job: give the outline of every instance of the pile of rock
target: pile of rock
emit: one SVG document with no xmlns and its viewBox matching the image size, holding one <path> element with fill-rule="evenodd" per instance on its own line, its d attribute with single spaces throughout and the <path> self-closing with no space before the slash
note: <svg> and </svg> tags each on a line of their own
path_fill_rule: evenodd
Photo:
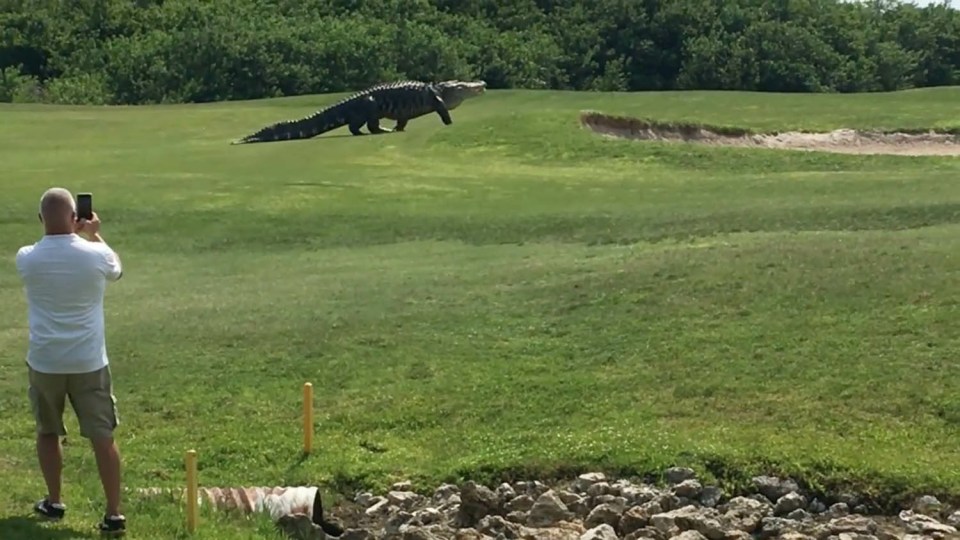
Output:
<svg viewBox="0 0 960 540">
<path fill-rule="evenodd" d="M 666 488 L 620 479 L 612 480 L 600 473 L 587 473 L 568 483 L 550 487 L 538 481 L 504 483 L 492 489 L 469 481 L 462 486 L 443 484 L 428 497 L 415 493 L 409 483 L 396 484 L 386 495 L 358 494 L 353 504 L 332 509 L 329 513 L 345 529 L 339 540 L 530 539 L 561 540 L 894 540 L 959 539 L 960 511 L 954 513 L 932 497 L 921 497 L 913 507 L 893 516 L 871 515 L 871 507 L 850 494 L 829 505 L 801 490 L 793 480 L 764 476 L 753 478 L 754 491 L 750 494 L 730 497 L 715 486 L 703 486 L 690 469 L 674 468 L 665 472 Z M 332 539 L 304 516 L 285 516 L 278 524 L 291 538 Z"/>
</svg>

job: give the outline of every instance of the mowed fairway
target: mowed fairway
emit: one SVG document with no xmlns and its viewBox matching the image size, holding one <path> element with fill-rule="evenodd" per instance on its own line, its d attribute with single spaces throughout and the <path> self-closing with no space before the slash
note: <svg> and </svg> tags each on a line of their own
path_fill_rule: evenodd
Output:
<svg viewBox="0 0 960 540">
<path fill-rule="evenodd" d="M 0 537 L 11 540 L 43 537 L 28 518 L 31 504 L 45 493 L 34 455 L 33 424 L 26 392 L 26 305 L 12 259 L 18 247 L 38 240 L 37 199 L 51 185 L 92 192 L 106 238 L 122 255 L 127 275 L 106 294 L 108 341 L 122 426 L 118 432 L 127 488 L 184 486 L 183 452 L 198 450 L 203 486 L 323 484 L 332 489 L 381 488 L 405 478 L 424 490 L 441 481 L 488 480 L 505 471 L 548 474 L 581 469 L 656 471 L 678 463 L 737 481 L 754 472 L 783 471 L 824 486 L 847 482 L 870 491 L 960 493 L 960 309 L 960 158 L 863 156 L 610 141 L 578 127 L 580 109 L 762 129 L 960 127 L 960 88 L 874 95 L 768 95 L 711 92 L 623 94 L 493 91 L 454 110 L 451 127 L 432 116 L 415 119 L 401 135 L 349 137 L 344 129 L 313 140 L 233 146 L 229 142 L 278 120 L 299 118 L 341 96 L 317 96 L 239 103 L 115 108 L 0 106 L 1 249 L 0 276 L 0 483 L 9 493 L 0 503 Z M 94 459 L 68 408 L 65 483 L 68 517 L 50 538 L 87 538 L 103 507 Z M 149 502 L 130 494 L 125 508 L 132 538 L 176 538 L 184 533 L 178 504 Z M 266 520 L 232 521 L 205 512 L 198 538 L 262 538 L 273 532 Z M 316 452 L 301 460 L 301 385 L 312 381 L 316 397 Z"/>
</svg>

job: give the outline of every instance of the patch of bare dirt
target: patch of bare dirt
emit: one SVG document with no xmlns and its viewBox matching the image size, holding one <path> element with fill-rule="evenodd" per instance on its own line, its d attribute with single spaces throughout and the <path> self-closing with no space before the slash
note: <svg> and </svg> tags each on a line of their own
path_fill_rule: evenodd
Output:
<svg viewBox="0 0 960 540">
<path fill-rule="evenodd" d="M 850 154 L 880 154 L 914 156 L 960 156 L 960 134 L 931 131 L 920 133 L 865 131 L 842 129 L 820 133 L 794 131 L 775 133 L 753 133 L 743 130 L 728 128 L 714 128 L 691 124 L 663 123 L 637 118 L 609 115 L 587 110 L 580 115 L 581 124 L 599 134 L 612 137 L 649 141 L 661 141 L 695 143 L 708 145 L 817 151 Z"/>
</svg>

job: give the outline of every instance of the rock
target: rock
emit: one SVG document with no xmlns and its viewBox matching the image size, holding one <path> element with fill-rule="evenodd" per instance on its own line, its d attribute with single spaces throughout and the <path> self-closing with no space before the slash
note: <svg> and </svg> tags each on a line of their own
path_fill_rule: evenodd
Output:
<svg viewBox="0 0 960 540">
<path fill-rule="evenodd" d="M 617 527 L 622 534 L 629 534 L 640 529 L 648 526 L 652 515 L 661 513 L 663 511 L 656 502 L 643 505 L 630 507 L 623 513 Z"/>
<path fill-rule="evenodd" d="M 622 479 L 610 479 L 598 473 L 587 473 L 566 490 L 536 481 L 501 483 L 493 489 L 468 481 L 460 488 L 451 484 L 440 485 L 429 498 L 413 492 L 408 482 L 397 482 L 381 497 L 365 491 L 356 495 L 351 503 L 329 509 L 326 516 L 344 524 L 336 534 L 313 524 L 303 515 L 288 515 L 278 519 L 276 525 L 286 538 L 316 540 L 588 540 L 672 540 L 960 540 L 960 513 L 931 496 L 919 498 L 897 515 L 869 517 L 860 511 L 870 510 L 882 515 L 880 506 L 849 494 L 828 508 L 823 499 L 808 500 L 791 481 L 767 477 L 755 478 L 756 493 L 725 500 L 719 487 L 704 486 L 695 478 L 681 478 L 685 473 L 672 477 L 677 481 L 662 489 Z M 785 492 L 771 502 L 770 497 Z"/>
<path fill-rule="evenodd" d="M 850 513 L 849 504 L 842 502 L 837 502 L 829 507 L 827 513 L 834 517 L 842 517 L 847 515 Z"/>
<path fill-rule="evenodd" d="M 481 519 L 475 527 L 477 531 L 488 536 L 497 537 L 502 535 L 507 538 L 516 538 L 520 535 L 521 527 L 519 524 L 513 523 L 506 520 L 500 516 L 494 516 L 488 515 Z"/>
<path fill-rule="evenodd" d="M 941 534 L 946 535 L 953 534 L 957 534 L 958 531 L 956 527 L 946 524 L 941 523 L 933 517 L 910 510 L 903 510 L 898 516 L 908 532 L 912 533 L 932 535 L 933 534 Z"/>
<path fill-rule="evenodd" d="M 700 501 L 703 506 L 708 507 L 716 507 L 720 502 L 724 494 L 723 490 L 721 488 L 713 486 L 707 486 L 702 489 L 700 496 Z"/>
<path fill-rule="evenodd" d="M 508 483 L 502 483 L 497 487 L 496 493 L 502 505 L 503 504 L 511 500 L 517 496 L 515 489 Z"/>
<path fill-rule="evenodd" d="M 877 524 L 871 519 L 863 516 L 855 515 L 851 515 L 832 519 L 828 522 L 827 526 L 832 534 L 838 535 L 844 532 L 848 532 L 869 535 L 873 535 L 877 529 Z"/>
<path fill-rule="evenodd" d="M 604 523 L 591 528 L 582 534 L 579 538 L 581 540 L 619 540 L 615 530 L 611 525 Z"/>
<path fill-rule="evenodd" d="M 771 501 L 775 501 L 789 493 L 798 491 L 799 487 L 796 482 L 790 479 L 782 479 L 771 476 L 758 476 L 751 479 L 756 490 L 765 497 Z"/>
<path fill-rule="evenodd" d="M 513 485 L 516 495 L 525 494 L 529 495 L 535 499 L 538 497 L 548 489 L 542 482 L 536 481 L 532 481 L 528 482 L 518 482 Z"/>
<path fill-rule="evenodd" d="M 442 503 L 454 496 L 459 496 L 460 491 L 459 487 L 453 484 L 444 483 L 437 488 L 435 490 L 432 497 L 433 502 L 438 503 Z"/>
<path fill-rule="evenodd" d="M 355 528 L 351 528 L 344 531 L 342 535 L 338 537 L 338 540 L 374 540 L 374 536 L 372 532 L 364 529 Z"/>
<path fill-rule="evenodd" d="M 389 491 L 386 496 L 389 502 L 394 505 L 406 509 L 411 508 L 414 503 L 418 501 L 420 497 L 417 493 L 409 491 Z"/>
<path fill-rule="evenodd" d="M 615 489 L 608 483 L 604 481 L 600 481 L 589 486 L 586 490 L 586 495 L 594 497 L 605 495 L 613 495 L 617 494 Z"/>
<path fill-rule="evenodd" d="M 384 514 L 388 511 L 390 505 L 390 501 L 385 497 L 376 497 L 371 506 L 370 506 L 365 510 L 365 514 L 372 517 L 377 516 Z"/>
<path fill-rule="evenodd" d="M 404 525 L 406 525 L 412 521 L 413 517 L 411 513 L 401 510 L 394 513 L 391 513 L 384 525 L 384 529 L 387 535 L 395 535 L 401 533 Z"/>
<path fill-rule="evenodd" d="M 795 492 L 791 492 L 781 496 L 777 501 L 774 510 L 774 515 L 779 516 L 783 516 L 806 506 L 806 502 L 805 497 Z"/>
<path fill-rule="evenodd" d="M 580 497 L 567 505 L 568 509 L 573 515 L 585 518 L 591 510 L 591 506 L 587 497 Z"/>
<path fill-rule="evenodd" d="M 592 473 L 588 473 L 580 474 L 573 484 L 573 489 L 581 493 L 586 493 L 590 486 L 600 482 L 605 482 L 606 478 L 605 474 L 598 472 L 594 472 Z"/>
<path fill-rule="evenodd" d="M 807 507 L 807 511 L 813 514 L 821 514 L 827 511 L 827 506 L 821 501 L 817 498 L 814 498 Z"/>
<path fill-rule="evenodd" d="M 624 536 L 624 540 L 667 540 L 668 536 L 652 527 L 645 527 L 647 528 L 640 529 Z"/>
<path fill-rule="evenodd" d="M 664 493 L 653 499 L 658 502 L 661 507 L 664 511 L 668 511 L 678 509 L 685 505 L 682 502 L 677 496 L 668 493 Z"/>
<path fill-rule="evenodd" d="M 459 507 L 456 517 L 455 524 L 459 527 L 470 527 L 474 525 L 482 518 L 489 514 L 499 512 L 499 499 L 495 493 L 485 486 L 478 485 L 472 481 L 468 481 L 462 488 L 460 494 L 461 501 Z"/>
<path fill-rule="evenodd" d="M 531 496 L 524 494 L 525 495 L 520 495 L 512 499 L 504 505 L 506 510 L 509 512 L 520 511 L 529 511 L 532 507 L 535 501 Z"/>
<path fill-rule="evenodd" d="M 849 508 L 854 508 L 860 504 L 860 499 L 856 495 L 848 493 L 841 493 L 837 498 L 838 502 L 845 504 Z"/>
<path fill-rule="evenodd" d="M 810 516 L 808 512 L 801 508 L 802 509 L 797 509 L 789 513 L 785 517 L 788 519 L 798 521 L 803 521 L 809 518 Z"/>
<path fill-rule="evenodd" d="M 400 481 L 392 484 L 391 489 L 393 491 L 412 491 L 412 486 L 413 488 L 412 482 L 408 481 Z"/>
<path fill-rule="evenodd" d="M 414 513 L 414 519 L 423 525 L 428 525 L 440 522 L 444 517 L 442 513 L 437 508 L 428 507 Z"/>
<path fill-rule="evenodd" d="M 612 494 L 602 494 L 604 495 L 588 496 L 587 497 L 590 501 L 591 506 L 595 506 L 600 504 L 613 503 L 619 499 L 623 498 Z"/>
<path fill-rule="evenodd" d="M 594 528 L 602 524 L 606 524 L 612 527 L 618 525 L 624 510 L 624 506 L 620 505 L 606 503 L 596 506 L 588 515 L 584 523 L 587 528 Z"/>
<path fill-rule="evenodd" d="M 960 511 L 956 511 L 946 518 L 946 523 L 952 526 L 960 528 Z"/>
<path fill-rule="evenodd" d="M 672 493 L 678 497 L 689 499 L 698 499 L 701 495 L 703 488 L 700 482 L 695 479 L 687 479 L 673 486 Z"/>
<path fill-rule="evenodd" d="M 691 505 L 666 512 L 653 515 L 650 518 L 650 524 L 658 530 L 669 535 L 678 535 L 681 529 L 676 520 L 680 519 L 688 518 L 692 519 L 698 517 L 698 509 Z"/>
<path fill-rule="evenodd" d="M 731 525 L 733 528 L 744 531 L 748 533 L 752 533 L 757 530 L 763 518 L 767 517 L 771 511 L 770 505 L 750 498 L 742 497 L 736 497 L 723 506 L 725 512 L 723 516 Z"/>
<path fill-rule="evenodd" d="M 776 540 L 817 540 L 816 538 L 800 532 L 787 532 L 778 536 Z"/>
<path fill-rule="evenodd" d="M 511 511 L 506 515 L 506 519 L 512 523 L 523 524 L 527 522 L 528 516 L 528 512 L 524 511 Z"/>
<path fill-rule="evenodd" d="M 441 537 L 435 534 L 433 530 L 423 527 L 411 527 L 403 530 L 400 534 L 401 540 L 440 540 Z"/>
<path fill-rule="evenodd" d="M 527 525 L 533 527 L 548 527 L 553 525 L 560 521 L 565 521 L 572 517 L 571 513 L 567 507 L 553 490 L 548 490 L 537 498 L 528 515 Z"/>
<path fill-rule="evenodd" d="M 686 467 L 671 467 L 665 471 L 664 475 L 666 482 L 672 485 L 680 484 L 681 482 L 695 478 L 696 474 L 694 470 Z"/>
<path fill-rule="evenodd" d="M 639 487 L 633 487 L 622 490 L 621 495 L 625 497 L 630 505 L 642 504 L 659 499 L 663 494 L 653 488 L 645 486 L 641 486 Z"/>
<path fill-rule="evenodd" d="M 463 529 L 458 529 L 454 537 L 455 540 L 490 540 L 486 536 L 472 528 L 467 528 Z"/>
<path fill-rule="evenodd" d="M 671 540 L 706 540 L 706 538 L 700 533 L 696 531 L 692 530 L 686 530 L 675 536 L 671 537 Z"/>
<path fill-rule="evenodd" d="M 769 516 L 763 518 L 760 523 L 759 530 L 756 534 L 760 540 L 775 538 L 787 533 L 792 533 L 801 532 L 799 523 L 791 520 L 779 517 Z"/>
<path fill-rule="evenodd" d="M 917 513 L 931 516 L 939 513 L 943 507 L 941 503 L 935 496 L 925 495 L 917 498 L 912 507 L 913 511 Z"/>
<path fill-rule="evenodd" d="M 711 509 L 706 509 L 695 512 L 683 513 L 674 518 L 675 525 L 681 530 L 695 530 L 710 540 L 725 540 L 727 533 L 727 527 L 721 521 L 717 512 Z"/>
</svg>

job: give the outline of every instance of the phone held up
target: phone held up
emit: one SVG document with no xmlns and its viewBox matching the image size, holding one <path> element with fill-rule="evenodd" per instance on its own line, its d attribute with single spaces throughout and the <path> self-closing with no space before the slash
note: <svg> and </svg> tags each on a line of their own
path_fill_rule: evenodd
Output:
<svg viewBox="0 0 960 540">
<path fill-rule="evenodd" d="M 77 193 L 77 215 L 78 219 L 85 219 L 90 220 L 93 216 L 92 193 Z"/>
</svg>

